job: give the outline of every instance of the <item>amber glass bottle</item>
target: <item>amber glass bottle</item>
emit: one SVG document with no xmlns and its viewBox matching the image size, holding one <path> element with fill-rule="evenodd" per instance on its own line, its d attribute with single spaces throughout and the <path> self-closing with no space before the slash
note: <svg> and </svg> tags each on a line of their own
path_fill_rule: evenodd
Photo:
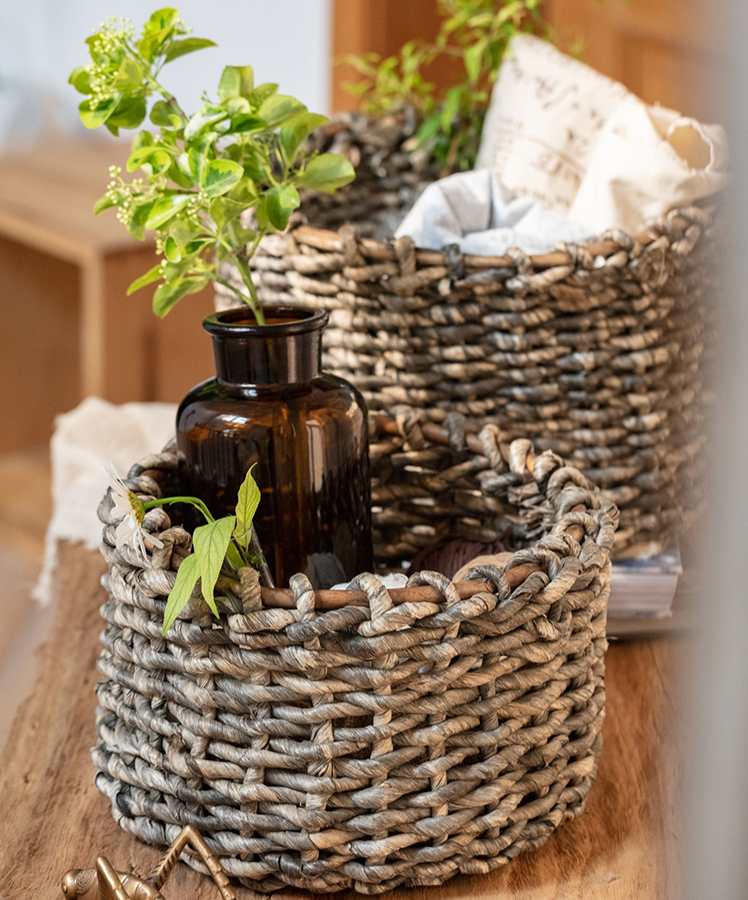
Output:
<svg viewBox="0 0 748 900">
<path fill-rule="evenodd" d="M 316 588 L 326 588 L 372 568 L 372 555 L 367 413 L 363 397 L 349 382 L 321 371 L 321 333 L 329 317 L 323 310 L 266 307 L 267 325 L 258 326 L 249 312 L 237 310 L 211 315 L 203 323 L 213 340 L 217 377 L 195 387 L 180 404 L 177 417 L 177 444 L 185 464 L 184 483 L 189 493 L 201 497 L 216 516 L 233 513 L 239 487 L 250 465 L 258 464 L 253 474 L 262 494 L 254 525 L 277 586 L 287 586 L 291 574 L 305 572 Z"/>
</svg>

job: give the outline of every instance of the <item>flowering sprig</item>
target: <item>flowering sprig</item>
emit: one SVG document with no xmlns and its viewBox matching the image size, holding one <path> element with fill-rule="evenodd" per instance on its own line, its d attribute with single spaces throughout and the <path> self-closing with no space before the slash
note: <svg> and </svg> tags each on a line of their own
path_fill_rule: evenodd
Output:
<svg viewBox="0 0 748 900">
<path fill-rule="evenodd" d="M 252 548 L 253 536 L 252 522 L 261 496 L 250 467 L 240 488 L 234 515 L 215 519 L 203 501 L 196 497 L 180 496 L 143 501 L 125 485 L 110 463 L 104 471 L 111 490 L 114 517 L 121 519 L 115 531 L 116 547 L 132 546 L 146 559 L 146 546 L 162 548 L 163 542 L 142 528 L 146 512 L 151 508 L 178 503 L 186 503 L 196 508 L 206 520 L 206 524 L 195 529 L 193 535 L 193 553 L 182 561 L 178 569 L 174 586 L 169 595 L 164 614 L 163 634 L 165 634 L 188 602 L 200 579 L 200 592 L 205 602 L 217 618 L 218 612 L 215 600 L 215 588 L 223 566 L 227 564 L 236 572 L 247 566 L 261 567 L 265 560 Z"/>
<path fill-rule="evenodd" d="M 207 98 L 196 114 L 189 116 L 159 79 L 162 67 L 173 59 L 216 44 L 204 38 L 182 37 L 189 31 L 176 10 L 166 7 L 153 13 L 138 36 L 128 21 L 109 19 L 87 40 L 91 61 L 73 71 L 68 81 L 87 98 L 79 106 L 81 119 L 88 129 L 104 126 L 117 135 L 120 128 L 137 129 L 146 117 L 150 97 L 160 97 L 151 106 L 149 119 L 160 131 L 139 130 L 133 141 L 127 171 L 142 170 L 146 178 L 125 182 L 115 167 L 107 191 L 94 207 L 97 214 L 116 206 L 119 218 L 133 236 L 143 241 L 146 231 L 155 231 L 162 261 L 130 285 L 128 294 L 157 281 L 152 308 L 163 318 L 182 297 L 202 290 L 211 280 L 222 284 L 249 304 L 259 324 L 265 323 L 248 263 L 265 233 L 285 230 L 291 213 L 300 205 L 299 188 L 331 193 L 356 177 L 352 165 L 339 154 L 307 154 L 304 142 L 311 132 L 329 120 L 311 112 L 297 99 L 277 93 L 277 84 L 255 84 L 251 66 L 224 68 L 214 100 Z M 219 264 L 230 260 L 240 273 L 245 290 L 240 290 L 220 276 Z M 244 212 L 254 211 L 254 226 L 248 229 Z"/>
</svg>

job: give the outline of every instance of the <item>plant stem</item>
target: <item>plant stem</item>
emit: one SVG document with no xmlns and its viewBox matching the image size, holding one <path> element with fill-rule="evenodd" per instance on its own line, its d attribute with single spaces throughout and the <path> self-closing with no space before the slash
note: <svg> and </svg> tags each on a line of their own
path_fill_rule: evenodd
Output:
<svg viewBox="0 0 748 900">
<path fill-rule="evenodd" d="M 255 287 L 253 283 L 250 266 L 247 260 L 237 255 L 235 258 L 235 262 L 251 299 L 249 304 L 255 316 L 258 325 L 265 325 L 265 318 L 257 296 Z"/>
<path fill-rule="evenodd" d="M 217 275 L 208 273 L 208 277 L 220 284 L 232 292 L 243 301 L 242 302 L 251 307 L 250 301 L 246 294 L 243 293 L 228 281 L 225 279 Z"/>
<path fill-rule="evenodd" d="M 250 550 L 259 556 L 262 561 L 259 566 L 258 570 L 262 581 L 266 587 L 275 588 L 275 582 L 271 573 L 265 557 L 255 528 L 253 526 L 250 541 Z"/>
<path fill-rule="evenodd" d="M 186 496 L 179 496 L 143 502 L 143 507 L 147 510 L 154 507 L 176 503 L 185 503 L 191 505 L 200 511 L 203 515 L 208 523 L 215 522 L 214 518 L 203 501 L 198 498 Z"/>
<path fill-rule="evenodd" d="M 240 568 L 244 567 L 248 564 L 240 550 L 231 540 L 227 548 L 226 558 L 230 565 L 238 572 Z"/>
<path fill-rule="evenodd" d="M 459 127 L 453 136 L 444 166 L 441 172 L 441 177 L 445 177 L 452 173 L 460 145 L 464 135 L 464 127 Z"/>
</svg>

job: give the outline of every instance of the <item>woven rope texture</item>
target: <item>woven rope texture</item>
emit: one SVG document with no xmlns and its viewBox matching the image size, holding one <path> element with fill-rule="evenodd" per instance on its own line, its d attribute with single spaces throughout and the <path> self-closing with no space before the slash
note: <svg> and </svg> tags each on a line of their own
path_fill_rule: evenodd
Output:
<svg viewBox="0 0 748 900">
<path fill-rule="evenodd" d="M 153 844 L 168 845 L 185 823 L 198 828 L 229 874 L 261 892 L 293 885 L 320 892 L 348 889 L 377 894 L 395 886 L 436 885 L 458 873 L 487 873 L 505 864 L 523 850 L 541 844 L 560 823 L 581 813 L 597 768 L 604 711 L 605 626 L 612 542 L 618 513 L 580 473 L 549 452 L 536 457 L 526 445 L 506 449 L 515 471 L 504 482 L 538 510 L 546 528 L 532 545 L 515 553 L 504 569 L 488 566 L 469 573 L 485 583 L 472 595 L 437 573 L 423 572 L 411 578 L 410 586 L 431 585 L 431 600 L 403 600 L 362 573 L 351 586 L 365 593 L 365 605 L 325 609 L 302 574 L 293 577 L 286 607 L 268 605 L 246 570 L 217 620 L 202 615 L 179 618 L 165 639 L 161 634 L 164 606 L 179 564 L 191 550 L 191 537 L 159 508 L 147 512 L 144 528 L 159 535 L 164 546 L 143 559 L 131 548 L 115 549 L 111 495 L 100 506 L 108 571 L 98 697 L 97 787 L 110 798 L 119 826 Z M 131 469 L 128 486 L 145 498 L 178 493 L 179 473 L 176 457 L 162 453 Z"/>
<path fill-rule="evenodd" d="M 381 233 L 381 213 L 385 206 L 393 223 L 413 203 L 415 187 L 436 174 L 408 155 L 394 138 L 397 120 L 382 124 L 380 148 L 375 151 L 376 124 L 365 128 L 358 119 L 354 127 L 335 126 L 334 145 L 359 165 L 360 179 L 330 198 L 307 197 L 289 233 L 265 238 L 253 261 L 259 297 L 265 302 L 322 307 L 330 311 L 330 324 L 324 337 L 324 366 L 361 388 L 373 413 L 393 414 L 405 405 L 440 423 L 453 411 L 471 420 L 475 431 L 488 421 L 498 425 L 507 439 L 530 438 L 539 449 L 552 449 L 581 470 L 622 509 L 615 551 L 619 556 L 657 550 L 689 527 L 701 508 L 698 458 L 703 442 L 703 361 L 707 313 L 715 292 L 713 223 L 709 213 L 697 208 L 676 211 L 635 238 L 619 231 L 608 232 L 586 245 L 559 245 L 558 252 L 531 258 L 517 249 L 500 258 L 462 256 L 453 245 L 436 252 L 416 250 L 409 238 L 387 243 L 365 237 Z M 337 234 L 319 230 L 344 222 Z M 219 302 L 232 303 L 225 291 Z"/>
</svg>

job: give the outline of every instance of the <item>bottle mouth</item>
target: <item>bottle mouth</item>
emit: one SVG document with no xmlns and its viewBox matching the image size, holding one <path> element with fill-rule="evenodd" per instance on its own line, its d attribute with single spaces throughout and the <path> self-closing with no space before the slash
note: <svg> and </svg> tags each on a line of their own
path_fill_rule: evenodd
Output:
<svg viewBox="0 0 748 900">
<path fill-rule="evenodd" d="M 318 308 L 265 305 L 263 309 L 266 320 L 266 325 L 258 325 L 250 309 L 233 309 L 212 314 L 204 319 L 203 326 L 208 333 L 225 337 L 250 335 L 270 337 L 303 334 L 320 330 L 325 327 L 329 319 L 329 312 Z"/>
</svg>

